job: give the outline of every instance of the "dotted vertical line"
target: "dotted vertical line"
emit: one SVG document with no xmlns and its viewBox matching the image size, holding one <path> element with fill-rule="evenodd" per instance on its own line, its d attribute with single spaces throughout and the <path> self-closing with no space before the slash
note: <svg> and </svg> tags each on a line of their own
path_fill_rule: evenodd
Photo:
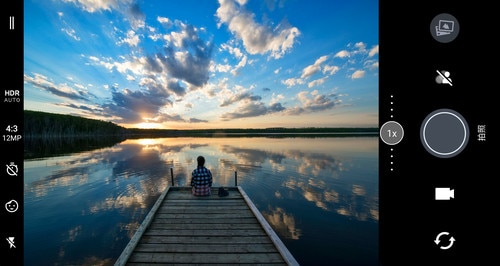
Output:
<svg viewBox="0 0 500 266">
<path fill-rule="evenodd" d="M 394 148 L 391 147 L 390 152 L 390 171 L 393 172 L 394 170 L 394 162 L 393 160 L 394 156 L 393 151 L 394 153 Z M 390 105 L 391 105 L 390 110 L 390 118 L 393 119 L 394 117 L 393 110 L 394 112 L 394 95 L 391 94 L 390 97 L 391 98 Z"/>
<path fill-rule="evenodd" d="M 390 104 L 391 104 L 390 113 L 390 117 L 391 119 L 394 118 L 393 112 L 394 110 L 393 104 L 394 104 L 393 100 L 394 96 L 392 95 L 390 95 L 391 99 Z"/>
</svg>

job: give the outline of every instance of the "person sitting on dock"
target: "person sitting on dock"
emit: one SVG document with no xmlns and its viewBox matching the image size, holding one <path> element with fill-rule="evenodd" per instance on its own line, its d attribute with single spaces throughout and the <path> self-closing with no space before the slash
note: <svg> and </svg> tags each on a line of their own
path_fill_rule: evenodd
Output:
<svg viewBox="0 0 500 266">
<path fill-rule="evenodd" d="M 192 190 L 192 194 L 196 196 L 211 196 L 211 190 L 213 178 L 212 177 L 211 171 L 204 166 L 205 162 L 205 158 L 202 156 L 197 156 L 197 164 L 198 162 L 197 168 L 192 171 L 191 184 Z"/>
</svg>

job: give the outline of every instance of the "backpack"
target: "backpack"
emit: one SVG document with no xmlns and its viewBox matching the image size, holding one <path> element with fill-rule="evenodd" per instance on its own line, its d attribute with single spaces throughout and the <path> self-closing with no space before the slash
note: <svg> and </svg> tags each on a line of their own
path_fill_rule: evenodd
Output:
<svg viewBox="0 0 500 266">
<path fill-rule="evenodd" d="M 220 197 L 224 197 L 229 195 L 229 192 L 228 191 L 223 188 L 225 187 L 219 187 L 218 192 L 218 196 Z"/>
</svg>

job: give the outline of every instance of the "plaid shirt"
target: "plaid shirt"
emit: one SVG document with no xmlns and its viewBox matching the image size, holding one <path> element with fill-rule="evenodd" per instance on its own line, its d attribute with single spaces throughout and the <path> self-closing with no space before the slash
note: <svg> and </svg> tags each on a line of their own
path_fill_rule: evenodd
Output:
<svg viewBox="0 0 500 266">
<path fill-rule="evenodd" d="M 191 183 L 192 189 L 192 194 L 198 196 L 206 196 L 211 195 L 212 177 L 210 170 L 204 167 L 197 167 L 192 173 Z"/>
</svg>

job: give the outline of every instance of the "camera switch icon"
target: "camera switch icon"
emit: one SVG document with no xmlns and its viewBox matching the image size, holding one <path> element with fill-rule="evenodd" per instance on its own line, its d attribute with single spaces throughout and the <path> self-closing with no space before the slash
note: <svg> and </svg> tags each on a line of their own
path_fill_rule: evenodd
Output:
<svg viewBox="0 0 500 266">
<path fill-rule="evenodd" d="M 448 187 L 439 187 L 435 188 L 435 200 L 449 200 L 454 198 L 454 189 L 452 189 Z"/>
</svg>

